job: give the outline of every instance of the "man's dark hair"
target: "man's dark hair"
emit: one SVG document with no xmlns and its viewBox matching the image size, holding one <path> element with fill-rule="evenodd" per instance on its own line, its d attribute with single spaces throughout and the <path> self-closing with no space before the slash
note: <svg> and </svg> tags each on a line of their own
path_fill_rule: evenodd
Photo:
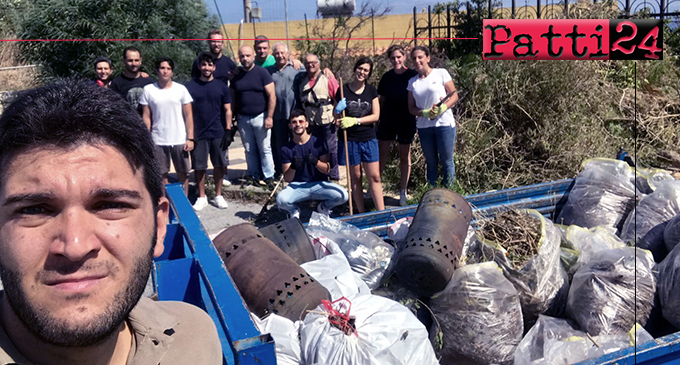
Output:
<svg viewBox="0 0 680 365">
<path fill-rule="evenodd" d="M 156 61 L 155 65 L 155 69 L 158 70 L 163 62 L 167 62 L 171 69 L 172 70 L 174 71 L 174 62 L 171 58 L 164 56 L 163 57 L 159 57 Z"/>
<path fill-rule="evenodd" d="M 198 61 L 199 67 L 202 62 L 207 62 L 214 65 L 215 59 L 214 55 L 210 52 L 202 52 L 198 57 Z"/>
<path fill-rule="evenodd" d="M 268 43 L 269 41 L 269 40 L 266 36 L 262 35 L 259 35 L 255 37 L 254 45 L 255 47 L 261 43 Z"/>
<path fill-rule="evenodd" d="M 211 39 L 212 35 L 220 35 L 220 38 L 222 38 L 222 33 L 220 29 L 214 28 L 209 31 L 207 39 Z"/>
<path fill-rule="evenodd" d="M 305 111 L 301 109 L 296 109 L 292 111 L 289 118 L 289 122 L 298 117 L 303 116 L 305 117 L 305 120 L 307 120 L 307 117 Z"/>
<path fill-rule="evenodd" d="M 128 52 L 131 51 L 139 53 L 141 58 L 141 53 L 139 49 L 133 46 L 127 46 L 123 51 L 123 55 L 122 53 L 123 59 L 126 59 L 127 55 Z"/>
<path fill-rule="evenodd" d="M 368 57 L 360 57 L 356 62 L 354 66 L 353 71 L 356 71 L 358 67 L 364 64 L 369 64 L 370 68 L 369 72 L 366 78 L 368 80 L 370 77 L 372 73 L 373 69 L 373 61 Z"/>
<path fill-rule="evenodd" d="M 112 146 L 126 157 L 134 171 L 142 169 L 144 183 L 150 194 L 155 209 L 164 193 L 159 165 L 154 152 L 154 143 L 138 112 L 115 92 L 86 81 L 66 80 L 57 83 L 20 93 L 0 116 L 0 184 L 4 184 L 9 163 L 18 155 L 33 149 L 69 149 L 85 144 L 103 144 Z"/>
</svg>

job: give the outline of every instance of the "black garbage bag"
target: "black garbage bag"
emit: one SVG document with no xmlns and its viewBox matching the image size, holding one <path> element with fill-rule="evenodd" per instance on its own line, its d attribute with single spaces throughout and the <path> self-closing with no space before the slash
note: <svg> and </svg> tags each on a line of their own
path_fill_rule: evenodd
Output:
<svg viewBox="0 0 680 365">
<path fill-rule="evenodd" d="M 671 252 L 676 245 L 680 242 L 680 213 L 673 218 L 668 222 L 664 230 L 664 243 L 668 252 Z"/>
<path fill-rule="evenodd" d="M 627 215 L 635 207 L 635 173 L 624 161 L 609 159 L 590 159 L 583 164 L 583 169 L 579 174 L 569 194 L 568 199 L 555 222 L 564 225 L 575 225 L 587 228 L 592 228 L 598 226 L 604 226 L 611 227 L 619 232 Z"/>
<path fill-rule="evenodd" d="M 567 314 L 577 322 L 582 330 L 592 335 L 627 333 L 635 323 L 645 324 L 648 319 L 653 305 L 656 286 L 652 270 L 654 263 L 652 254 L 648 251 L 632 247 L 622 248 L 598 252 L 575 273 L 569 292 L 567 304 Z"/>
<path fill-rule="evenodd" d="M 676 245 L 666 258 L 657 266 L 657 272 L 658 286 L 657 291 L 663 317 L 675 327 L 680 329 L 680 245 Z"/>
<path fill-rule="evenodd" d="M 442 364 L 511 364 L 514 356 L 514 352 L 523 335 L 523 319 L 517 290 L 503 275 L 499 267 L 493 261 L 479 264 L 466 265 L 454 271 L 451 280 L 445 289 L 431 298 L 430 305 L 443 334 L 443 346 L 439 351 Z"/>
<path fill-rule="evenodd" d="M 621 237 L 624 242 L 632 242 L 635 246 L 651 251 L 656 262 L 661 262 L 668 253 L 664 240 L 664 231 L 667 224 L 670 220 L 680 212 L 680 181 L 673 180 L 659 182 L 654 192 L 644 197 L 626 219 L 621 232 Z"/>
</svg>

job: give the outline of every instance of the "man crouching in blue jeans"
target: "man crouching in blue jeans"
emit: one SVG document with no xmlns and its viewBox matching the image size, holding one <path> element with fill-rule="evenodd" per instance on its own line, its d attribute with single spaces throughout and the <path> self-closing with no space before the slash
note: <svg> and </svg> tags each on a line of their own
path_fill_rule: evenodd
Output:
<svg viewBox="0 0 680 365">
<path fill-rule="evenodd" d="M 348 201 L 348 194 L 346 190 L 337 184 L 328 181 L 328 175 L 330 171 L 329 152 L 325 140 L 320 140 L 308 133 L 309 124 L 304 111 L 298 109 L 292 112 L 289 121 L 289 127 L 292 132 L 292 140 L 282 147 L 281 154 L 282 168 L 285 180 L 289 185 L 277 195 L 277 206 L 288 212 L 289 216 L 299 218 L 300 213 L 296 203 L 307 200 L 314 200 L 321 201 L 317 206 L 317 211 L 322 214 L 329 215 L 332 208 Z"/>
</svg>

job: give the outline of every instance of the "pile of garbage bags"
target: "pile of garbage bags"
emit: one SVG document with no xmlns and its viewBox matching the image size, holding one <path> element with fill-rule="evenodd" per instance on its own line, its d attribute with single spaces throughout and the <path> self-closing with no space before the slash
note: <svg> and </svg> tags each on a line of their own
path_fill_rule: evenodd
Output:
<svg viewBox="0 0 680 365">
<path fill-rule="evenodd" d="M 399 282 L 394 270 L 400 252 L 391 244 L 407 238 L 411 218 L 399 220 L 388 230 L 389 240 L 334 219 L 314 213 L 306 229 L 317 260 L 300 265 L 329 292 L 330 298 L 295 322 L 273 314 L 263 318 L 252 317 L 260 330 L 275 337 L 278 364 L 368 365 L 373 364 L 505 364 L 526 365 L 571 364 L 653 340 L 651 328 L 661 321 L 680 330 L 680 189 L 680 182 L 659 170 L 637 172 L 620 160 L 594 159 L 585 162 L 563 207 L 553 221 L 534 210 L 519 211 L 540 221 L 540 240 L 536 252 L 520 267 L 513 266 L 503 245 L 484 239 L 471 224 L 463 246 L 461 262 L 443 290 L 433 295 L 421 295 Z"/>
</svg>

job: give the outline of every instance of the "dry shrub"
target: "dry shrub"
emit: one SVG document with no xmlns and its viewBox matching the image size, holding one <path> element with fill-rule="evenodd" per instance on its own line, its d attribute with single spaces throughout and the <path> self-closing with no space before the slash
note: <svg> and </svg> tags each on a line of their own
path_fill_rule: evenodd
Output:
<svg viewBox="0 0 680 365">
<path fill-rule="evenodd" d="M 0 71 L 0 91 L 7 91 L 22 90 L 36 86 L 36 77 L 37 73 L 35 69 L 31 68 L 24 68 L 14 70 Z M 0 68 L 5 67 L 20 66 L 24 63 L 19 62 L 17 42 L 0 42 Z M 13 39 L 13 37 L 9 37 L 0 34 L 1 39 Z"/>
</svg>

